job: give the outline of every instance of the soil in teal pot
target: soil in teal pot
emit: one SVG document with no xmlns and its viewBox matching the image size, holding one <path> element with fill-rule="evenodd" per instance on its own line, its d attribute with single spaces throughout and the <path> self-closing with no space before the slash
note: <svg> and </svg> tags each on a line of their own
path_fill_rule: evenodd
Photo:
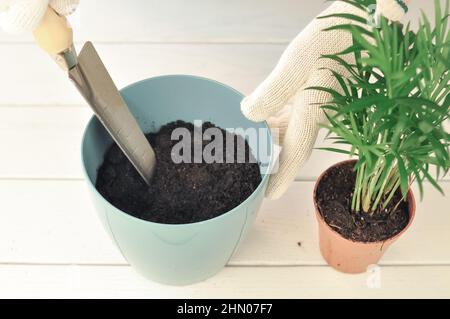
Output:
<svg viewBox="0 0 450 319">
<path fill-rule="evenodd" d="M 239 135 L 228 132 L 208 122 L 198 127 L 180 120 L 161 127 L 158 132 L 145 135 L 155 151 L 157 163 L 150 187 L 145 183 L 115 142 L 106 153 L 104 161 L 98 172 L 96 188 L 111 204 L 131 215 L 149 221 L 167 224 L 183 224 L 207 220 L 225 213 L 242 203 L 256 190 L 261 181 L 260 168 L 246 140 Z M 216 134 L 221 133 L 222 144 Z"/>
</svg>

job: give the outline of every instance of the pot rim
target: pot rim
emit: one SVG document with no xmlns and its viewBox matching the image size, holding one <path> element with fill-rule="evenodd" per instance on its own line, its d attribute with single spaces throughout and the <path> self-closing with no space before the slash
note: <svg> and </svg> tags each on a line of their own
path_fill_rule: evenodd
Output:
<svg viewBox="0 0 450 319">
<path fill-rule="evenodd" d="M 355 159 L 351 159 L 347 160 L 341 161 L 329 167 L 324 171 L 320 175 L 315 184 L 313 194 L 313 199 L 316 215 L 316 217 L 320 223 L 324 224 L 327 228 L 327 229 L 336 234 L 346 241 L 359 244 L 369 245 L 384 244 L 387 242 L 393 242 L 401 236 L 408 230 L 411 225 L 413 221 L 415 216 L 416 206 L 415 198 L 413 192 L 411 188 L 409 188 L 408 193 L 408 200 L 409 220 L 407 225 L 397 234 L 392 237 L 386 239 L 381 241 L 376 241 L 368 242 L 358 241 L 346 238 L 338 232 L 331 227 L 325 220 L 320 211 L 317 202 L 317 190 L 324 176 L 330 169 L 341 166 L 348 163 L 355 163 L 358 161 Z"/>
<path fill-rule="evenodd" d="M 84 147 L 87 136 L 87 130 L 93 122 L 97 120 L 96 115 L 93 114 L 84 129 L 82 138 L 81 149 L 81 161 L 84 178 L 91 192 L 98 196 L 110 207 L 120 214 L 133 221 L 154 225 L 163 226 L 171 228 L 189 227 L 204 225 L 218 221 L 235 212 L 251 201 L 259 194 L 271 175 L 270 169 L 271 165 L 269 165 L 266 173 L 262 175 L 261 181 L 253 192 L 241 203 L 232 209 L 216 217 L 201 221 L 192 223 L 172 224 L 158 223 L 138 218 L 127 213 L 110 203 L 96 188 L 93 182 L 87 172 L 84 159 Z M 243 94 L 232 87 L 215 80 L 204 77 L 191 75 L 177 74 L 170 75 L 164 75 L 146 78 L 130 84 L 119 90 L 121 93 L 125 90 L 148 81 L 154 81 L 167 78 L 192 78 L 205 81 L 212 82 L 218 85 L 226 88 L 236 93 L 242 98 L 244 98 Z M 272 134 L 266 120 L 259 123 L 262 123 L 266 129 L 270 139 L 272 141 Z M 269 162 L 270 164 L 274 160 L 273 153 L 273 142 L 271 141 Z"/>
</svg>

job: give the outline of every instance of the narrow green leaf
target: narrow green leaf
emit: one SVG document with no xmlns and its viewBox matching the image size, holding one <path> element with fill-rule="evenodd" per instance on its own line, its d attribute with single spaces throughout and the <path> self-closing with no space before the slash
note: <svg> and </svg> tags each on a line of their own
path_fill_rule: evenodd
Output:
<svg viewBox="0 0 450 319">
<path fill-rule="evenodd" d="M 397 160 L 397 166 L 399 170 L 400 178 L 400 185 L 401 191 L 403 196 L 406 196 L 408 192 L 409 188 L 409 176 L 406 169 L 403 159 L 397 154 L 395 154 L 395 156 Z"/>
</svg>

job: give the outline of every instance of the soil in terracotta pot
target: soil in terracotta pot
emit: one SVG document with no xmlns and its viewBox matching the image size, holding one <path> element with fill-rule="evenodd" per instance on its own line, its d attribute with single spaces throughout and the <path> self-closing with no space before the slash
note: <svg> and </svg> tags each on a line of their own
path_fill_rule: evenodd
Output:
<svg viewBox="0 0 450 319">
<path fill-rule="evenodd" d="M 353 169 L 354 163 L 350 162 L 330 169 L 323 177 L 317 189 L 317 204 L 320 212 L 324 219 L 331 227 L 345 238 L 355 241 L 362 242 L 369 242 L 382 241 L 391 238 L 403 230 L 407 225 L 409 221 L 409 212 L 407 202 L 400 200 L 402 198 L 400 191 L 395 194 L 394 198 L 385 210 L 379 209 L 371 215 L 363 212 L 356 213 L 351 211 L 351 205 L 356 177 L 356 173 Z M 402 202 L 394 211 L 395 205 L 400 201 Z"/>
<path fill-rule="evenodd" d="M 96 188 L 111 204 L 133 216 L 149 221 L 167 224 L 180 224 L 198 222 L 216 217 L 236 207 L 251 195 L 261 181 L 259 165 L 254 159 L 248 144 L 241 136 L 229 133 L 222 129 L 223 133 L 234 139 L 234 156 L 235 161 L 229 164 L 225 160 L 226 152 L 233 151 L 230 146 L 228 150 L 225 141 L 223 145 L 223 163 L 216 162 L 212 163 L 174 163 L 171 156 L 172 148 L 180 141 L 171 139 L 172 131 L 177 128 L 187 128 L 193 137 L 194 129 L 200 132 L 199 128 L 190 123 L 179 121 L 166 124 L 156 133 L 152 133 L 145 135 L 155 150 L 157 163 L 151 185 L 147 186 L 115 142 L 107 151 L 104 162 L 98 172 Z M 191 153 L 194 154 L 194 144 L 201 146 L 203 150 L 212 140 L 188 138 L 191 145 Z M 245 162 L 238 163 L 236 151 L 239 145 L 245 145 Z M 216 127 L 211 123 L 207 122 L 202 124 L 202 132 L 211 127 Z"/>
</svg>

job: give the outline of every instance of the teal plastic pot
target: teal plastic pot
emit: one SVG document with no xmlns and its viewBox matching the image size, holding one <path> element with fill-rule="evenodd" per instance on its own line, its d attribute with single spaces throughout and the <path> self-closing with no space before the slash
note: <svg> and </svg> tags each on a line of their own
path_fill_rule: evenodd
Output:
<svg viewBox="0 0 450 319">
<path fill-rule="evenodd" d="M 260 165 L 263 178 L 259 186 L 251 196 L 236 208 L 216 218 L 196 223 L 176 225 L 154 223 L 133 217 L 110 204 L 95 188 L 98 169 L 103 161 L 105 152 L 112 143 L 112 139 L 97 119 L 93 117 L 87 125 L 82 144 L 82 160 L 89 190 L 97 212 L 106 230 L 125 258 L 133 268 L 147 278 L 157 282 L 173 285 L 184 285 L 201 281 L 216 274 L 225 266 L 244 238 L 254 221 L 263 199 L 268 179 L 268 165 Z M 214 81 L 199 77 L 175 75 L 152 78 L 131 85 L 120 91 L 144 132 L 156 131 L 161 126 L 176 119 L 191 122 L 195 120 L 210 121 L 223 128 L 256 128 L 263 132 L 256 141 L 252 138 L 248 140 L 256 158 L 261 161 L 258 149 L 262 137 L 270 141 L 270 133 L 266 123 L 254 123 L 248 120 L 241 114 L 240 103 L 243 97 L 240 93 L 229 87 Z M 271 158 L 272 146 L 270 142 L 265 151 Z"/>
</svg>

